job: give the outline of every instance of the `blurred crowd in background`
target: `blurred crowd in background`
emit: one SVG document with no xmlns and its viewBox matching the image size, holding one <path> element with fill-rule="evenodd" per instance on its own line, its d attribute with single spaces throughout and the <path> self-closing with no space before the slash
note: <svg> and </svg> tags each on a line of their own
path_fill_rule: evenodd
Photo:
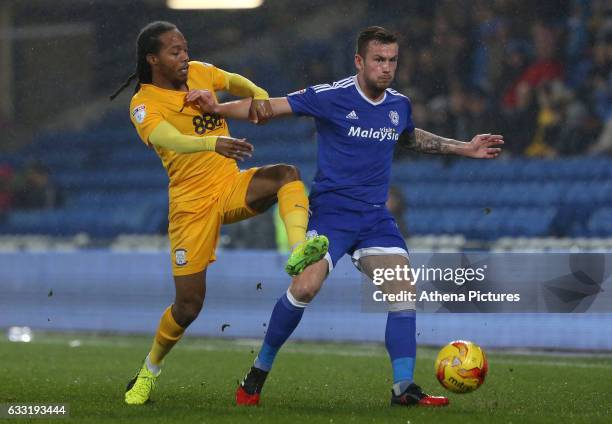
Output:
<svg viewBox="0 0 612 424">
<path fill-rule="evenodd" d="M 23 169 L 15 170 L 9 165 L 0 165 L 0 217 L 12 209 L 24 210 L 51 209 L 62 206 L 63 198 L 60 190 L 52 180 L 49 171 L 44 164 L 33 161 L 26 164 Z"/>
<path fill-rule="evenodd" d="M 415 125 L 436 133 L 467 141 L 476 133 L 491 132 L 503 133 L 507 141 L 506 152 L 531 157 L 551 157 L 562 155 L 612 153 L 612 2 L 603 0 L 541 1 L 498 0 L 490 1 L 443 0 L 406 2 L 386 1 L 368 2 L 367 12 L 360 26 L 375 23 L 388 26 L 401 34 L 400 62 L 395 87 L 412 99 Z M 330 73 L 336 67 L 328 66 L 332 53 L 310 61 L 307 73 L 311 83 L 341 77 Z M 357 33 L 358 24 L 351 30 Z"/>
<path fill-rule="evenodd" d="M 528 5 L 522 13 L 516 13 L 519 2 L 499 1 L 495 2 L 470 2 L 472 7 L 462 8 L 461 2 L 449 2 L 437 9 L 429 39 L 425 38 L 413 61 L 401 69 L 399 82 L 413 97 L 417 122 L 423 120 L 423 126 L 464 140 L 479 132 L 500 131 L 509 141 L 507 149 L 513 153 L 534 156 L 570 155 L 591 152 L 612 151 L 612 4 L 605 2 L 574 1 L 565 3 L 565 10 L 556 2 L 540 2 L 539 15 L 534 22 Z M 419 39 L 419 34 L 408 34 L 409 39 Z"/>
</svg>

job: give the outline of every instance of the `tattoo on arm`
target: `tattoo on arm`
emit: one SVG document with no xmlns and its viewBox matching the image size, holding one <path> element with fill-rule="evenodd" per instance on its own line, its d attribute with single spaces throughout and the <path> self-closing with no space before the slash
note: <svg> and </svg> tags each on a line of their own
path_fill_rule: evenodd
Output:
<svg viewBox="0 0 612 424">
<path fill-rule="evenodd" d="M 417 128 L 411 133 L 403 133 L 399 140 L 400 145 L 406 148 L 419 152 L 434 154 L 451 154 L 456 153 L 456 148 L 465 143 L 455 140 L 439 136 Z"/>
</svg>

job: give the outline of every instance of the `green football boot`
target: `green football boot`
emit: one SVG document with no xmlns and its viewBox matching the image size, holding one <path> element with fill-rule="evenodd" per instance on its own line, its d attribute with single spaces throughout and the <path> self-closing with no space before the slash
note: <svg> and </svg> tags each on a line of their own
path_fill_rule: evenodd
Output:
<svg viewBox="0 0 612 424">
<path fill-rule="evenodd" d="M 306 240 L 298 244 L 293 250 L 287 261 L 285 268 L 286 272 L 291 276 L 298 276 L 307 267 L 318 261 L 324 257 L 328 250 L 329 242 L 326 236 L 316 234 L 306 238 Z"/>
<path fill-rule="evenodd" d="M 155 386 L 159 374 L 155 375 L 148 369 L 145 362 L 137 374 L 127 385 L 125 393 L 125 403 L 132 405 L 142 405 L 149 401 L 151 392 Z"/>
</svg>

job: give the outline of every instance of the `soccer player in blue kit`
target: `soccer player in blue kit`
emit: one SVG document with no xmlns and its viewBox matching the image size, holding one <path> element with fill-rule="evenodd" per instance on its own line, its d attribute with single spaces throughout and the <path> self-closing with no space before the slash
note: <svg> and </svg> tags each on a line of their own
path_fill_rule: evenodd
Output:
<svg viewBox="0 0 612 424">
<path fill-rule="evenodd" d="M 344 254 L 349 254 L 358 270 L 372 278 L 374 270 L 409 266 L 407 247 L 392 216 L 385 206 L 388 194 L 393 154 L 396 144 L 421 153 L 452 154 L 474 158 L 492 159 L 501 153 L 502 136 L 489 134 L 477 135 L 468 143 L 438 136 L 413 127 L 410 99 L 390 88 L 397 67 L 399 46 L 395 35 L 382 27 L 368 27 L 359 34 L 355 59 L 358 74 L 333 83 L 316 85 L 281 98 L 270 99 L 275 117 L 292 114 L 315 117 L 318 142 L 317 170 L 310 196 L 311 215 L 307 230 L 328 236 L 329 249 L 325 258 L 308 267 L 293 279 L 289 289 L 278 301 L 273 310 L 263 344 L 251 369 L 237 389 L 236 402 L 240 405 L 258 405 L 263 385 L 279 350 L 298 325 L 305 309 L 320 289 L 327 275 Z M 413 381 L 416 347 L 415 302 L 389 302 L 384 344 L 389 352 L 393 372 L 391 405 L 443 406 L 448 404 L 447 397 L 427 395 Z M 198 101 L 202 107 L 229 118 L 248 119 L 249 100 L 217 104 L 204 92 Z M 385 293 L 414 292 L 415 288 L 406 280 L 384 282 L 382 288 Z"/>
</svg>

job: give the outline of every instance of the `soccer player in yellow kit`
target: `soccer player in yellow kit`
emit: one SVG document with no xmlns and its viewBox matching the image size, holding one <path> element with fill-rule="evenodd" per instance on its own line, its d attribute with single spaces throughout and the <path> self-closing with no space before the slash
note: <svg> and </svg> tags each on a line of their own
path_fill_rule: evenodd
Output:
<svg viewBox="0 0 612 424">
<path fill-rule="evenodd" d="M 205 297 L 206 269 L 215 259 L 215 250 L 222 225 L 246 219 L 264 211 L 278 201 L 280 214 L 285 224 L 290 244 L 295 247 L 285 268 L 290 275 L 297 275 L 307 266 L 320 260 L 327 252 L 328 242 L 324 235 L 305 239 L 309 207 L 304 185 L 295 166 L 281 164 L 240 171 L 235 162 L 251 156 L 254 147 L 244 140 L 230 137 L 226 121 L 218 115 L 203 113 L 198 106 L 199 97 L 206 93 L 224 90 L 238 96 L 253 98 L 250 114 L 252 121 L 262 123 L 273 116 L 267 92 L 240 75 L 229 73 L 208 64 L 189 60 L 186 40 L 174 24 L 158 21 L 143 27 L 137 39 L 137 70 L 110 99 L 112 99 L 137 78 L 136 91 L 130 103 L 130 118 L 143 142 L 158 154 L 169 176 L 169 233 L 176 293 L 174 303 L 163 312 L 151 349 L 138 373 L 128 384 L 124 401 L 129 404 L 143 404 L 149 400 L 150 394 L 161 371 L 162 361 L 200 312 Z"/>
</svg>

